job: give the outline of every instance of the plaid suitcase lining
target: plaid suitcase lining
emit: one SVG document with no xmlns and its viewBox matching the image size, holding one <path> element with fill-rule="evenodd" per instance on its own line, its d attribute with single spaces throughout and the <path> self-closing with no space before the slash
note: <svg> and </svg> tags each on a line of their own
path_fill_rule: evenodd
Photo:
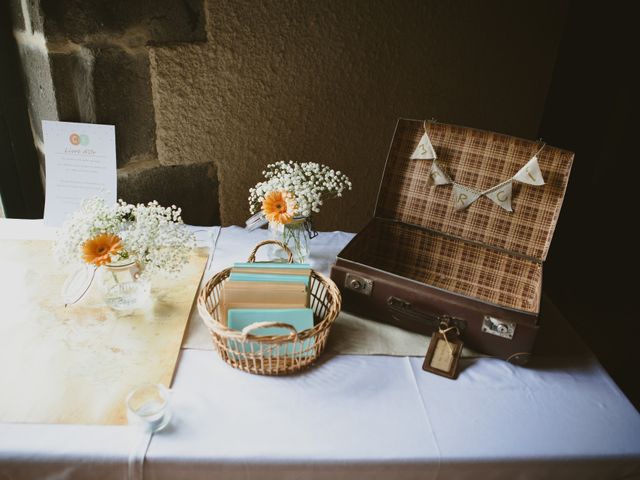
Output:
<svg viewBox="0 0 640 480">
<path fill-rule="evenodd" d="M 464 211 L 456 211 L 453 207 L 450 186 L 426 186 L 432 160 L 411 160 L 410 157 L 424 132 L 423 122 L 401 119 L 392 144 L 379 196 L 376 216 L 425 227 L 429 229 L 541 260 L 545 260 L 565 192 L 573 157 L 573 153 L 547 145 L 537 157 L 547 185 L 537 187 L 513 183 L 513 213 L 507 212 L 483 196 Z M 513 176 L 540 147 L 538 143 L 505 135 L 462 127 L 436 123 L 427 125 L 428 133 L 437 153 L 439 163 L 458 183 L 480 190 L 485 190 Z"/>
<path fill-rule="evenodd" d="M 440 235 L 407 225 L 382 221 L 373 221 L 342 254 L 343 258 L 428 284 L 449 291 L 490 303 L 526 312 L 538 313 L 542 272 L 542 264 L 533 261 Z"/>
</svg>

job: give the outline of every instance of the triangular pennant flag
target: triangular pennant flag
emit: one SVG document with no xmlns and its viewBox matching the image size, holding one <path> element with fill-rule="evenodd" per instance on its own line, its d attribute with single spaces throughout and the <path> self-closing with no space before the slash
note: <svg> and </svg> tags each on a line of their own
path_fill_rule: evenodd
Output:
<svg viewBox="0 0 640 480">
<path fill-rule="evenodd" d="M 461 210 L 466 208 L 474 202 L 480 197 L 480 193 L 458 184 L 454 183 L 452 190 L 452 194 L 455 210 Z"/>
<path fill-rule="evenodd" d="M 418 145 L 413 153 L 410 158 L 413 159 L 433 159 L 437 158 L 435 151 L 428 136 L 426 132 L 425 132 L 420 141 Z"/>
<path fill-rule="evenodd" d="M 545 184 L 538 162 L 538 158 L 534 155 L 527 163 L 524 167 L 523 167 L 514 175 L 513 179 L 519 182 L 531 185 L 537 185 L 537 186 Z"/>
<path fill-rule="evenodd" d="M 508 211 L 511 212 L 513 211 L 511 206 L 512 190 L 512 180 L 496 187 L 485 193 L 485 196 L 490 199 L 499 206 Z"/>
<path fill-rule="evenodd" d="M 449 177 L 440 167 L 435 159 L 434 159 L 432 163 L 427 181 L 427 186 L 432 183 L 436 185 L 446 185 L 452 183 L 451 179 Z"/>
</svg>

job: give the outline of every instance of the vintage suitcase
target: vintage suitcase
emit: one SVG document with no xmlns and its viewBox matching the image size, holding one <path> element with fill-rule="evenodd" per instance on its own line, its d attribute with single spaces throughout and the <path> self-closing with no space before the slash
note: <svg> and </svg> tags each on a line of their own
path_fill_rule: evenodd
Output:
<svg viewBox="0 0 640 480">
<path fill-rule="evenodd" d="M 458 327 L 465 345 L 480 352 L 499 357 L 523 365 L 530 356 L 539 326 L 543 262 L 546 257 L 561 207 L 573 159 L 574 153 L 540 143 L 476 129 L 430 122 L 401 119 L 397 125 L 381 181 L 374 217 L 339 254 L 330 276 L 341 289 L 344 309 L 380 321 L 421 333 L 431 334 L 443 323 Z M 467 192 L 483 192 L 512 178 L 536 154 L 545 185 L 536 186 L 513 181 L 511 195 L 512 213 L 506 210 L 483 194 L 465 209 L 457 210 L 454 206 L 453 185 L 434 185 L 429 179 L 433 160 L 411 159 L 426 130 L 437 156 L 437 166 L 457 184 L 465 186 Z"/>
</svg>

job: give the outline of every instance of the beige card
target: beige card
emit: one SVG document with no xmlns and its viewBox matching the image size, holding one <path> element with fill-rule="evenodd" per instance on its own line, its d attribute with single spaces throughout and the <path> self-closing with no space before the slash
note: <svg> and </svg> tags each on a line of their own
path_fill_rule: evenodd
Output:
<svg viewBox="0 0 640 480">
<path fill-rule="evenodd" d="M 437 339 L 437 343 L 436 345 L 431 363 L 431 367 L 447 372 L 450 371 L 454 361 L 454 357 L 452 353 L 449 349 L 445 341 L 441 339 Z"/>
<path fill-rule="evenodd" d="M 459 370 L 459 362 L 463 349 L 463 343 L 459 336 L 458 330 L 453 327 L 445 330 L 440 329 L 433 334 L 427 351 L 423 365 L 423 370 L 452 379 L 457 378 Z"/>
<path fill-rule="evenodd" d="M 207 258 L 206 251 L 197 251 L 176 279 L 154 278 L 152 285 L 153 304 L 149 308 L 131 313 L 117 312 L 105 306 L 95 284 L 79 303 L 65 308 L 60 290 L 68 274 L 56 265 L 51 253 L 53 242 L 0 240 L 0 421 L 7 422 L 97 424 L 126 424 L 125 397 L 132 388 L 145 383 L 161 383 L 170 385 L 185 329 Z"/>
</svg>

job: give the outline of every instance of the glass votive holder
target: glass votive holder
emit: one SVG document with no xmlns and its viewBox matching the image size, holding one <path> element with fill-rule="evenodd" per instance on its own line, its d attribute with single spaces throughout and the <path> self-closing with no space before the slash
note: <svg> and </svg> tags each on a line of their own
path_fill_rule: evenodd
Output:
<svg viewBox="0 0 640 480">
<path fill-rule="evenodd" d="M 156 432 L 161 430 L 169 424 L 171 418 L 171 414 L 169 402 L 169 390 L 161 384 L 146 384 L 132 390 L 128 395 L 125 402 L 127 411 L 127 418 L 130 425 L 137 425 L 149 432 Z"/>
</svg>

